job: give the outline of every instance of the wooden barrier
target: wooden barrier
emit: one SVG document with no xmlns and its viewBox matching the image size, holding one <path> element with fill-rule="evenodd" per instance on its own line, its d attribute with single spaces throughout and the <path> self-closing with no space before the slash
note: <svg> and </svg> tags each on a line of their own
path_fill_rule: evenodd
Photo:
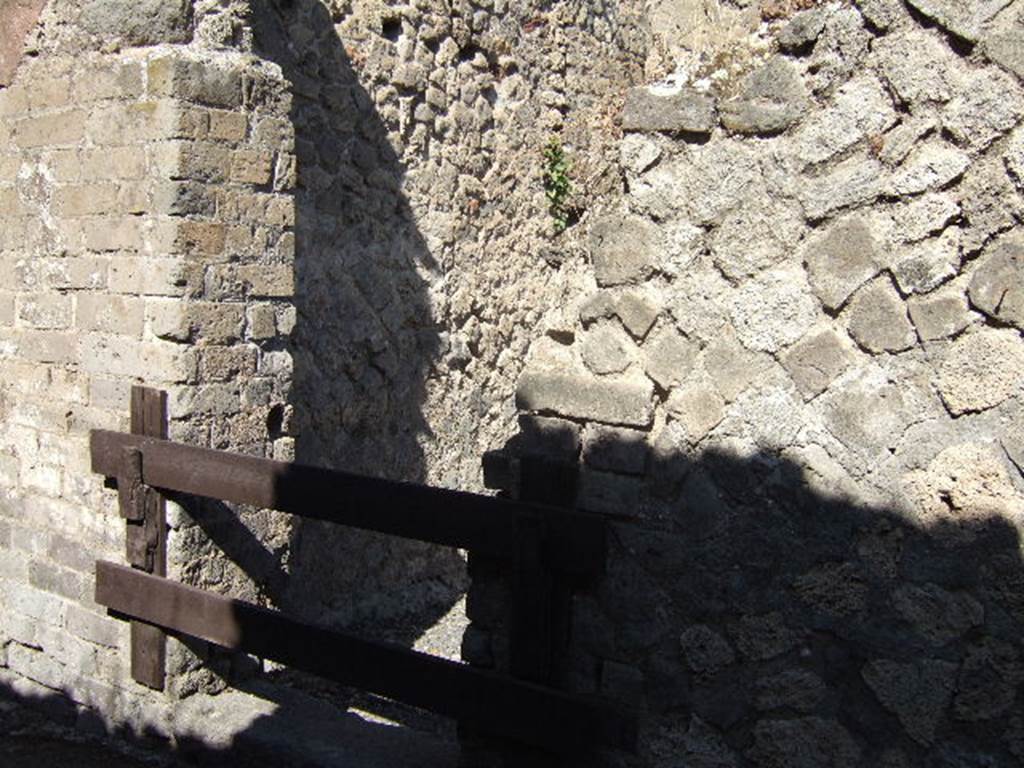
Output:
<svg viewBox="0 0 1024 768">
<path fill-rule="evenodd" d="M 91 435 L 92 471 L 117 479 L 122 512 L 128 526 L 128 567 L 99 560 L 96 567 L 96 602 L 132 622 L 132 674 L 137 681 L 158 689 L 164 687 L 164 630 L 186 635 L 271 660 L 348 685 L 458 719 L 474 731 L 564 754 L 601 746 L 635 750 L 637 721 L 602 699 L 566 693 L 547 686 L 552 653 L 551 632 L 561 633 L 572 585 L 600 578 L 606 561 L 605 523 L 600 517 L 568 509 L 399 482 L 184 445 L 166 440 L 166 398 L 164 393 L 137 387 L 132 392 L 132 434 L 95 430 Z M 508 565 L 519 597 L 514 607 L 513 666 L 518 679 L 405 649 L 303 624 L 280 613 L 166 580 L 164 498 L 165 494 L 187 494 L 282 511 L 306 517 L 464 549 Z"/>
</svg>

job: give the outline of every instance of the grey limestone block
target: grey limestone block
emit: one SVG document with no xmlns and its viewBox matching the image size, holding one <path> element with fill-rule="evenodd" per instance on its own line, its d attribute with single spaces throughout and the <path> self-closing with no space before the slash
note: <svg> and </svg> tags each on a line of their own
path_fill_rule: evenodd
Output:
<svg viewBox="0 0 1024 768">
<path fill-rule="evenodd" d="M 976 316 L 971 312 L 962 288 L 952 286 L 931 293 L 925 296 L 913 297 L 908 300 L 908 310 L 919 337 L 924 341 L 933 341 L 953 336 L 966 328 Z"/>
<path fill-rule="evenodd" d="M 595 275 L 599 286 L 612 286 L 639 282 L 650 276 L 654 270 L 656 250 L 659 236 L 656 226 L 648 219 L 626 213 L 616 213 L 602 218 L 590 231 L 590 249 L 593 260 Z"/>
<path fill-rule="evenodd" d="M 721 119 L 726 128 L 735 133 L 768 135 L 779 133 L 800 121 L 806 112 L 808 103 L 807 90 L 794 64 L 782 57 L 775 57 L 745 78 L 737 94 L 720 105 Z"/>
<path fill-rule="evenodd" d="M 810 399 L 821 393 L 856 360 L 856 352 L 849 338 L 831 328 L 824 328 L 810 333 L 786 351 L 780 361 L 804 397 Z"/>
<path fill-rule="evenodd" d="M 631 364 L 635 351 L 635 345 L 630 337 L 618 323 L 602 323 L 594 326 L 584 333 L 581 348 L 581 355 L 585 364 L 590 370 L 599 375 L 623 372 Z"/>
<path fill-rule="evenodd" d="M 986 328 L 959 337 L 944 351 L 936 380 L 936 387 L 947 409 L 954 415 L 986 410 L 1000 404 L 1019 391 L 1024 381 L 1024 341 L 1017 330 Z"/>
<path fill-rule="evenodd" d="M 585 429 L 583 437 L 583 458 L 588 465 L 596 469 L 629 474 L 642 474 L 645 468 L 648 451 L 646 440 L 647 433 L 642 431 L 597 425 L 591 425 Z"/>
<path fill-rule="evenodd" d="M 661 387 L 666 389 L 680 382 L 690 374 L 694 366 L 699 348 L 673 327 L 664 327 L 648 338 L 643 348 L 645 372 Z"/>
<path fill-rule="evenodd" d="M 985 38 L 983 45 L 986 54 L 991 60 L 1019 78 L 1024 80 L 1024 46 L 1021 42 L 1024 37 L 1024 22 L 1018 22 L 1017 27 L 1007 30 L 994 33 Z"/>
<path fill-rule="evenodd" d="M 874 353 L 903 351 L 914 345 L 918 339 L 907 315 L 906 306 L 888 278 L 882 277 L 857 292 L 846 311 L 850 333 L 862 347 Z"/>
<path fill-rule="evenodd" d="M 986 254 L 975 270 L 968 289 L 971 304 L 993 319 L 1013 325 L 1024 330 L 1024 243 L 1017 239 L 1001 241 Z"/>
<path fill-rule="evenodd" d="M 117 40 L 128 46 L 142 46 L 163 43 L 178 43 L 190 41 L 192 33 L 192 4 L 187 0 L 89 0 L 82 8 L 79 22 L 85 30 L 104 39 Z"/>
<path fill-rule="evenodd" d="M 879 246 L 875 234 L 862 217 L 855 217 L 842 220 L 824 230 L 822 234 L 812 237 L 803 246 L 805 264 L 807 268 L 810 285 L 824 306 L 833 310 L 842 306 L 857 288 L 877 274 L 880 269 L 880 259 Z"/>
<path fill-rule="evenodd" d="M 622 116 L 623 131 L 710 134 L 716 124 L 714 99 L 692 89 L 657 85 L 632 88 L 627 93 Z"/>
<path fill-rule="evenodd" d="M 814 43 L 825 28 L 826 11 L 819 7 L 796 13 L 779 34 L 778 39 L 779 46 L 785 51 L 797 51 Z"/>
<path fill-rule="evenodd" d="M 968 42 L 977 42 L 984 26 L 988 22 L 1014 0 L 978 0 L 974 1 L 956 0 L 907 0 L 908 3 L 921 13 L 954 35 Z"/>
<path fill-rule="evenodd" d="M 516 394 L 516 405 L 521 409 L 541 412 L 548 411 L 575 419 L 592 419 L 603 423 L 643 427 L 648 426 L 653 418 L 653 385 L 647 379 L 599 380 L 584 375 L 546 371 L 527 371 L 520 379 Z"/>
</svg>

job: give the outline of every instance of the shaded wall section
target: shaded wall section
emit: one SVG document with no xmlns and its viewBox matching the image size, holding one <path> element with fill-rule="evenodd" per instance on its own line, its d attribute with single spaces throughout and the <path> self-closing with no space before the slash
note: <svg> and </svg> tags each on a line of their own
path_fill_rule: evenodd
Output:
<svg viewBox="0 0 1024 768">
<path fill-rule="evenodd" d="M 543 450 L 580 464 L 579 505 L 615 520 L 610 572 L 604 585 L 575 603 L 568 678 L 580 690 L 600 691 L 632 703 L 647 721 L 641 765 L 811 766 L 1016 764 L 1021 756 L 1021 533 L 1024 528 L 1024 477 L 1020 458 L 1024 409 L 1024 325 L 1018 312 L 1024 200 L 1019 160 L 1024 116 L 1024 73 L 1004 45 L 1024 32 L 1021 4 L 865 3 L 763 3 L 764 28 L 725 40 L 714 56 L 678 52 L 673 76 L 626 94 L 620 155 L 622 194 L 586 222 L 594 288 L 580 293 L 551 331 L 534 343 L 516 393 L 523 420 L 513 450 Z M 468 595 L 472 661 L 502 665 L 506 642 L 500 586 L 483 579 Z"/>
</svg>

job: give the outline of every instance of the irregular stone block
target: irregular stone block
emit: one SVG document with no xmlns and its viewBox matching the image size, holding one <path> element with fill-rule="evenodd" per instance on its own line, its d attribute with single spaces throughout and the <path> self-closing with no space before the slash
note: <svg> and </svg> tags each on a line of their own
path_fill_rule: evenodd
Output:
<svg viewBox="0 0 1024 768">
<path fill-rule="evenodd" d="M 785 624 L 781 613 L 773 612 L 761 615 L 749 615 L 741 617 L 738 621 L 730 626 L 729 631 L 740 652 L 749 659 L 758 660 L 767 660 L 780 655 L 790 650 L 798 644 L 797 634 Z"/>
<path fill-rule="evenodd" d="M 845 334 L 841 335 L 831 328 L 826 328 L 807 335 L 785 353 L 781 359 L 782 364 L 789 374 L 805 399 L 811 399 L 822 392 L 857 359 L 855 349 Z"/>
<path fill-rule="evenodd" d="M 912 150 L 919 140 L 932 132 L 937 126 L 937 122 L 933 117 L 910 117 L 887 133 L 884 137 L 882 147 L 878 154 L 879 158 L 888 165 L 896 165 L 902 162 Z"/>
<path fill-rule="evenodd" d="M 82 7 L 79 22 L 83 29 L 105 40 L 116 40 L 127 46 L 140 46 L 188 42 L 192 37 L 191 18 L 191 3 L 186 0 L 90 0 Z"/>
<path fill-rule="evenodd" d="M 723 418 L 725 402 L 714 388 L 701 382 L 691 382 L 674 389 L 666 402 L 666 409 L 685 429 L 687 437 L 693 444 L 703 439 Z"/>
<path fill-rule="evenodd" d="M 825 28 L 826 12 L 822 9 L 812 9 L 795 14 L 778 35 L 778 44 L 784 51 L 797 52 L 808 47 L 814 43 Z"/>
<path fill-rule="evenodd" d="M 851 78 L 856 71 L 863 68 L 865 58 L 875 38 L 865 26 L 863 18 L 854 8 L 844 5 L 829 8 L 824 29 L 807 62 L 808 79 L 814 92 L 818 94 L 827 94 L 832 92 L 840 85 Z"/>
<path fill-rule="evenodd" d="M 882 73 L 900 100 L 908 104 L 927 102 L 946 102 L 956 93 L 958 78 L 963 69 L 960 61 L 940 35 L 933 31 L 923 30 L 915 26 L 905 31 L 897 32 L 880 38 L 874 48 L 874 55 Z"/>
<path fill-rule="evenodd" d="M 832 387 L 816 401 L 821 405 L 824 423 L 830 433 L 866 464 L 875 462 L 898 444 L 909 425 L 921 417 L 922 408 L 916 394 L 901 383 L 893 383 L 887 374 L 877 366 L 872 365 L 860 370 L 851 371 L 833 383 Z"/>
<path fill-rule="evenodd" d="M 660 312 L 659 307 L 651 300 L 639 293 L 632 291 L 627 291 L 621 295 L 615 305 L 614 311 L 633 338 L 642 339 L 652 327 Z"/>
<path fill-rule="evenodd" d="M 983 43 L 984 50 L 989 59 L 1021 79 L 1024 79 L 1024 46 L 1021 45 L 1021 41 L 1024 37 L 1024 24 L 1018 23 L 1015 28 L 1005 31 L 996 32 L 987 36 Z"/>
<path fill-rule="evenodd" d="M 665 132 L 674 133 L 709 134 L 716 124 L 713 98 L 688 88 L 655 85 L 632 88 L 627 92 L 622 117 L 623 131 Z"/>
<path fill-rule="evenodd" d="M 886 188 L 888 193 L 896 195 L 909 195 L 944 187 L 963 175 L 970 165 L 970 158 L 964 153 L 942 142 L 932 142 L 921 146 L 913 152 L 893 175 Z"/>
<path fill-rule="evenodd" d="M 882 705 L 896 715 L 910 737 L 926 747 L 934 743 L 937 730 L 943 718 L 944 712 L 952 697 L 957 669 L 957 664 L 931 659 L 908 663 L 880 659 L 868 663 L 862 670 L 862 677 L 878 698 Z"/>
<path fill-rule="evenodd" d="M 581 346 L 581 356 L 586 366 L 595 373 L 602 375 L 623 372 L 632 362 L 635 345 L 619 324 L 603 323 L 585 332 Z"/>
<path fill-rule="evenodd" d="M 901 291 L 906 294 L 917 294 L 928 293 L 958 273 L 960 264 L 961 229 L 952 226 L 939 237 L 924 241 L 897 256 L 891 268 L 893 274 Z"/>
<path fill-rule="evenodd" d="M 665 327 L 647 340 L 643 347 L 643 359 L 645 372 L 663 389 L 667 389 L 685 379 L 692 372 L 699 348 L 672 327 Z"/>
<path fill-rule="evenodd" d="M 958 677 L 954 708 L 959 718 L 969 721 L 989 720 L 1005 713 L 1013 706 L 1019 685 L 1024 681 L 1024 666 L 1017 651 L 1011 645 L 989 638 L 969 649 Z"/>
<path fill-rule="evenodd" d="M 762 720 L 756 724 L 753 730 L 753 746 L 746 753 L 757 765 L 766 768 L 821 768 L 826 765 L 835 768 L 853 768 L 860 764 L 860 749 L 850 734 L 839 722 L 816 717 L 805 717 L 794 719 Z"/>
<path fill-rule="evenodd" d="M 948 410 L 955 416 L 970 412 L 987 410 L 1001 403 L 1018 391 L 1024 381 L 1024 340 L 1017 331 L 987 328 L 958 338 L 945 353 L 936 382 L 937 389 Z"/>
<path fill-rule="evenodd" d="M 880 269 L 878 247 L 873 233 L 862 218 L 855 217 L 842 220 L 831 226 L 821 235 L 817 235 L 807 241 L 803 248 L 803 259 L 807 267 L 809 280 L 813 290 L 826 308 L 834 310 L 842 306 L 854 291 L 877 274 Z"/>
<path fill-rule="evenodd" d="M 767 710 L 786 708 L 805 713 L 815 713 L 827 696 L 828 690 L 821 678 L 809 671 L 801 669 L 791 669 L 758 680 L 755 686 L 756 694 L 755 702 L 758 709 Z"/>
<path fill-rule="evenodd" d="M 1024 196 L 1019 194 L 1001 158 L 991 152 L 976 159 L 966 173 L 956 190 L 963 212 L 962 226 L 964 230 L 963 251 L 965 255 L 975 254 L 988 244 L 992 237 L 1013 227 L 1024 218 Z"/>
<path fill-rule="evenodd" d="M 893 235 L 901 241 L 911 243 L 918 242 L 934 234 L 942 232 L 948 224 L 960 215 L 961 209 L 955 197 L 948 193 L 930 193 L 895 208 L 892 213 L 893 227 Z"/>
<path fill-rule="evenodd" d="M 516 406 L 522 410 L 549 411 L 572 418 L 591 419 L 605 423 L 644 427 L 649 425 L 653 418 L 653 385 L 648 379 L 600 380 L 586 376 L 548 371 L 527 371 L 520 378 L 516 394 Z"/>
<path fill-rule="evenodd" d="M 972 2 L 961 0 L 906 0 L 910 5 L 954 35 L 972 43 L 977 42 L 983 25 L 995 17 L 998 12 L 1008 5 L 1013 0 L 983 0 Z"/>
<path fill-rule="evenodd" d="M 884 32 L 889 30 L 896 22 L 906 16 L 906 11 L 901 0 L 854 0 L 855 4 L 867 22 L 879 30 Z"/>
<path fill-rule="evenodd" d="M 913 297 L 908 300 L 908 310 L 918 334 L 923 341 L 932 341 L 950 337 L 960 332 L 969 325 L 974 316 L 970 311 L 962 289 L 958 288 L 951 288 L 920 297 Z"/>
<path fill-rule="evenodd" d="M 746 77 L 740 85 L 737 95 L 720 104 L 721 119 L 726 128 L 735 133 L 768 135 L 782 132 L 799 121 L 806 112 L 808 101 L 807 91 L 799 72 L 793 63 L 782 57 L 776 57 Z"/>
<path fill-rule="evenodd" d="M 620 142 L 620 154 L 619 163 L 626 171 L 635 174 L 641 174 L 657 162 L 662 154 L 662 150 L 655 139 L 637 134 L 626 134 Z"/>
<path fill-rule="evenodd" d="M 818 307 L 812 296 L 803 269 L 787 267 L 767 271 L 740 286 L 734 295 L 730 313 L 738 338 L 749 349 L 760 351 L 774 352 L 800 339 L 814 322 L 818 314 Z"/>
<path fill-rule="evenodd" d="M 982 70 L 971 74 L 965 80 L 956 96 L 944 109 L 941 116 L 943 127 L 951 134 L 958 144 L 976 151 L 984 149 L 1015 126 L 1024 114 L 1024 92 L 1015 79 L 999 71 Z"/>
<path fill-rule="evenodd" d="M 714 384 L 716 390 L 727 402 L 731 402 L 742 392 L 754 383 L 767 369 L 770 358 L 766 355 L 750 351 L 741 345 L 732 333 L 721 334 L 704 349 L 703 356 L 703 363 Z"/>
<path fill-rule="evenodd" d="M 820 611 L 833 616 L 848 616 L 861 613 L 866 607 L 868 585 L 863 574 L 853 563 L 828 563 L 800 576 L 793 580 L 793 589 L 800 599 Z"/>
<path fill-rule="evenodd" d="M 901 298 L 887 278 L 882 277 L 860 290 L 851 302 L 845 313 L 849 330 L 860 346 L 874 353 L 903 351 L 913 346 L 917 340 L 914 330 L 907 316 L 906 308 Z"/>
<path fill-rule="evenodd" d="M 1024 330 L 1024 242 L 1014 239 L 1001 241 L 988 252 L 976 268 L 970 283 L 968 293 L 972 305 L 992 318 Z"/>
<path fill-rule="evenodd" d="M 726 639 L 709 627 L 702 625 L 693 625 L 684 630 L 679 637 L 680 649 L 686 663 L 692 671 L 702 674 L 712 675 L 735 662 L 735 653 Z"/>
<path fill-rule="evenodd" d="M 583 437 L 583 458 L 588 465 L 596 469 L 629 474 L 642 474 L 645 468 L 648 451 L 646 440 L 646 433 L 634 430 L 594 425 L 589 425 L 585 431 Z"/>
<path fill-rule="evenodd" d="M 593 512 L 624 517 L 635 517 L 640 515 L 644 481 L 640 478 L 589 470 L 581 472 L 581 483 L 577 503 L 580 508 Z"/>
<path fill-rule="evenodd" d="M 804 229 L 798 209 L 793 206 L 776 203 L 761 197 L 741 204 L 725 216 L 714 234 L 711 245 L 715 264 L 728 276 L 735 279 L 746 277 L 778 263 L 790 255 L 796 246 Z"/>
<path fill-rule="evenodd" d="M 880 195 L 885 187 L 885 172 L 881 164 L 871 158 L 853 157 L 832 168 L 829 172 L 807 181 L 798 195 L 799 200 L 808 219 L 815 221 L 820 220 L 837 211 L 872 201 Z"/>
<path fill-rule="evenodd" d="M 981 604 L 967 592 L 949 592 L 934 584 L 905 584 L 894 591 L 892 596 L 894 608 L 913 627 L 914 631 L 934 646 L 940 647 L 962 636 L 973 627 L 981 625 L 984 619 L 984 610 Z"/>
<path fill-rule="evenodd" d="M 802 126 L 796 138 L 796 152 L 800 160 L 808 164 L 816 164 L 831 159 L 865 138 L 880 134 L 897 122 L 897 116 L 891 99 L 876 77 L 865 76 L 847 83 L 836 92 L 833 104 L 826 109 L 818 112 Z"/>
<path fill-rule="evenodd" d="M 1024 501 L 1009 475 L 1002 448 L 994 443 L 961 443 L 943 450 L 923 469 L 907 473 L 902 479 L 903 493 L 913 504 L 919 524 L 932 530 L 941 531 L 941 539 L 948 547 L 970 543 L 996 519 L 1019 520 Z"/>
<path fill-rule="evenodd" d="M 658 241 L 657 228 L 650 220 L 629 214 L 619 213 L 603 217 L 592 228 L 590 234 L 590 247 L 597 283 L 601 286 L 610 286 L 638 282 L 650 276 L 654 269 L 655 251 Z"/>
</svg>

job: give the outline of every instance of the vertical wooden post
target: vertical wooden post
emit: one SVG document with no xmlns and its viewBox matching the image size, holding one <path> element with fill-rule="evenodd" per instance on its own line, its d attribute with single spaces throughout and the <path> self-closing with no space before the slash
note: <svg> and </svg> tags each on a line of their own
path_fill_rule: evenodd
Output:
<svg viewBox="0 0 1024 768">
<path fill-rule="evenodd" d="M 160 493 L 142 483 L 142 454 L 136 449 L 128 449 L 125 454 L 119 486 L 122 513 L 126 520 L 126 553 L 129 564 L 133 567 L 156 576 L 166 577 L 166 504 Z M 133 620 L 130 627 L 131 637 L 131 672 L 134 680 L 155 690 L 163 690 L 165 681 L 166 635 L 157 627 Z M 133 385 L 131 392 L 130 431 L 135 434 L 164 439 L 168 438 L 167 407 L 167 392 Z"/>
<path fill-rule="evenodd" d="M 546 525 L 544 519 L 522 518 L 518 530 L 518 549 L 511 586 L 509 634 L 509 661 L 511 674 L 515 677 L 555 688 L 564 688 L 566 681 L 565 659 L 569 640 L 571 616 L 571 586 L 548 567 L 546 547 Z M 519 458 L 517 478 L 517 495 L 520 500 L 568 508 L 575 507 L 579 471 L 575 464 L 528 456 Z M 556 768 L 563 762 L 557 756 L 520 744 L 507 744 L 501 749 L 505 768 Z"/>
<path fill-rule="evenodd" d="M 569 638 L 571 615 L 571 587 L 545 564 L 545 521 L 541 519 L 522 519 L 519 528 L 519 548 L 513 581 L 510 630 L 510 664 L 512 676 L 555 687 L 564 687 L 564 657 Z M 576 499 L 578 471 L 574 464 L 529 457 L 522 457 L 519 468 L 519 500 L 572 509 Z"/>
</svg>

